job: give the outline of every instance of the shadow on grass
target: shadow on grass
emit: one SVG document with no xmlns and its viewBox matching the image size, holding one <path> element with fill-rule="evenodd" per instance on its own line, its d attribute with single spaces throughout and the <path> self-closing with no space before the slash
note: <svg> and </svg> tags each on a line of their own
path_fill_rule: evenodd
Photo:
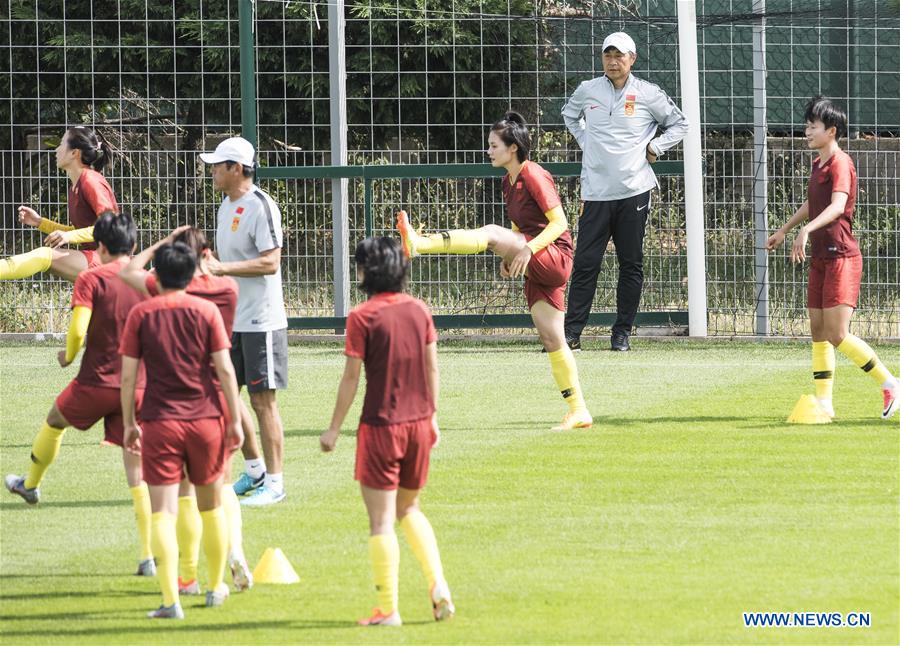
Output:
<svg viewBox="0 0 900 646">
<path fill-rule="evenodd" d="M 0 510 L 5 511 L 18 509 L 22 510 L 29 509 L 58 508 L 83 508 L 106 507 L 131 507 L 133 504 L 131 500 L 119 499 L 121 500 L 93 500 L 73 501 L 41 502 L 35 506 L 29 505 L 23 502 L 4 502 L 0 503 Z"/>
<path fill-rule="evenodd" d="M 158 597 L 160 593 L 156 590 L 141 590 L 129 589 L 127 590 L 116 590 L 66 591 L 62 590 L 58 591 L 0 595 L 0 602 L 13 601 L 26 601 L 48 599 L 65 599 L 82 597 L 95 599 L 100 598 L 118 598 L 147 596 L 152 597 Z M 0 621 L 34 620 L 48 620 L 55 619 L 57 615 L 16 614 L 18 615 L 0 615 Z M 99 577 L 110 578 L 116 575 L 92 575 Z M 80 578 L 91 575 L 78 575 L 68 575 Z"/>
<path fill-rule="evenodd" d="M 763 426 L 770 424 L 775 425 L 784 423 L 784 417 L 766 417 L 728 416 L 659 416 L 643 417 L 639 416 L 623 418 L 615 417 L 595 416 L 592 430 L 597 431 L 609 430 L 608 427 L 618 428 L 656 425 L 661 424 L 691 424 L 720 423 L 725 422 L 739 424 L 744 428 L 748 428 L 748 423 Z M 544 421 L 529 419 L 530 420 L 508 421 L 490 424 L 491 428 L 530 430 L 539 429 L 548 429 L 560 422 L 548 419 Z M 576 429 L 571 432 L 584 432 L 588 429 Z M 478 429 L 457 429 L 461 431 L 469 430 L 473 431 Z"/>
<path fill-rule="evenodd" d="M 262 630 L 303 630 L 348 629 L 358 628 L 354 621 L 323 620 L 288 620 L 246 621 L 231 623 L 201 624 L 190 624 L 190 618 L 204 611 L 198 609 L 195 613 L 188 609 L 186 622 L 139 622 L 131 626 L 118 626 L 106 628 L 94 626 L 69 630 L 64 629 L 65 623 L 73 620 L 71 612 L 43 615 L 35 615 L 20 617 L 24 619 L 55 621 L 61 622 L 53 629 L 54 636 L 58 638 L 74 637 L 79 636 L 144 634 L 163 630 L 181 633 Z M 11 630 L 0 631 L 4 637 L 47 637 L 49 632 L 45 629 Z M 79 618 L 84 620 L 134 618 L 138 613 L 115 612 L 110 614 L 88 613 Z M 427 621 L 403 622 L 407 625 L 422 625 L 435 623 Z M 0 616 L 0 622 L 9 618 L 20 618 Z"/>
</svg>

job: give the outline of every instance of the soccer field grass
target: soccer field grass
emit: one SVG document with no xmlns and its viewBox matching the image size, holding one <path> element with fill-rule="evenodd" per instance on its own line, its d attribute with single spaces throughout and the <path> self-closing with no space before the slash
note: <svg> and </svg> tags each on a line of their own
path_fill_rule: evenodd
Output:
<svg viewBox="0 0 900 646">
<path fill-rule="evenodd" d="M 432 622 L 424 577 L 401 535 L 400 628 L 362 629 L 353 624 L 376 604 L 367 559 L 367 521 L 353 473 L 354 425 L 346 425 L 335 454 L 320 454 L 317 439 L 329 420 L 343 363 L 338 345 L 290 348 L 290 389 L 279 397 L 286 433 L 286 501 L 272 508 L 244 510 L 245 548 L 253 566 L 267 546 L 282 547 L 302 579 L 297 586 L 258 585 L 248 593 L 234 594 L 222 609 L 203 609 L 201 597 L 184 597 L 185 622 L 152 622 L 143 614 L 160 603 L 156 581 L 131 577 L 138 556 L 131 504 L 117 449 L 97 445 L 103 431 L 67 431 L 59 458 L 42 483 L 43 501 L 33 509 L 4 491 L 0 507 L 0 636 L 4 642 L 177 643 L 395 642 L 410 643 L 720 643 L 724 642 L 897 643 L 900 638 L 900 419 L 880 421 L 880 390 L 861 371 L 839 356 L 835 388 L 836 423 L 818 426 L 794 426 L 783 423 L 798 396 L 812 391 L 808 344 L 638 343 L 633 353 L 586 351 L 576 356 L 595 427 L 562 435 L 548 431 L 564 412 L 545 357 L 530 345 L 485 346 L 444 344 L 440 347 L 442 444 L 435 450 L 422 506 L 435 528 L 458 613 L 450 623 Z M 3 474 L 26 470 L 32 439 L 54 398 L 77 370 L 57 368 L 54 347 L 0 347 L 0 466 Z M 869 628 L 744 628 L 742 611 L 868 612 Z M 890 369 L 898 369 L 898 346 L 875 346 Z M 349 419 L 358 416 L 361 392 Z"/>
</svg>

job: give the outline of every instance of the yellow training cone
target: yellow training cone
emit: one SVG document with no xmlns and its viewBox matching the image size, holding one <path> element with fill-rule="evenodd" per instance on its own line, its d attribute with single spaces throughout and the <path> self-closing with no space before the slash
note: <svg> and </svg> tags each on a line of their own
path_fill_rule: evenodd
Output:
<svg viewBox="0 0 900 646">
<path fill-rule="evenodd" d="M 832 419 L 820 406 L 815 396 L 806 394 L 800 397 L 798 401 L 787 419 L 787 423 L 804 424 L 824 424 L 831 423 Z"/>
<path fill-rule="evenodd" d="M 270 548 L 266 549 L 262 557 L 253 572 L 253 578 L 256 583 L 291 584 L 300 582 L 300 578 L 280 548 Z"/>
</svg>

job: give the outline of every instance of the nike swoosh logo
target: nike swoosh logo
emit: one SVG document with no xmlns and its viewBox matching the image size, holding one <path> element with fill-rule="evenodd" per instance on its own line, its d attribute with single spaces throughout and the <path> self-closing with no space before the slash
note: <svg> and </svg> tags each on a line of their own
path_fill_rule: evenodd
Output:
<svg viewBox="0 0 900 646">
<path fill-rule="evenodd" d="M 250 385 L 256 385 L 264 381 L 265 378 L 261 378 L 259 379 L 249 381 Z"/>
<path fill-rule="evenodd" d="M 641 207 L 637 207 L 636 211 L 641 211 L 647 208 L 648 205 L 645 205 Z"/>
<path fill-rule="evenodd" d="M 593 105 L 588 107 L 592 110 L 600 107 L 602 106 L 596 105 Z"/>
</svg>

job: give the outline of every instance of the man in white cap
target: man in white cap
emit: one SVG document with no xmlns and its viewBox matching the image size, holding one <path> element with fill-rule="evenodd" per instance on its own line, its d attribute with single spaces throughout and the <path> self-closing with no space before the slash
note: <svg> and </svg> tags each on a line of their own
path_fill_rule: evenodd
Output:
<svg viewBox="0 0 900 646">
<path fill-rule="evenodd" d="M 589 316 L 603 257 L 610 238 L 614 241 L 619 267 L 617 294 L 617 319 L 612 329 L 611 350 L 630 350 L 629 340 L 640 299 L 643 282 L 643 242 L 652 189 L 658 186 L 651 164 L 682 139 L 688 131 L 688 122 L 681 111 L 662 89 L 631 74 L 637 55 L 634 40 L 623 31 L 606 36 L 602 49 L 604 75 L 581 83 L 562 110 L 563 120 L 582 150 L 581 196 L 584 204 L 580 218 L 565 323 L 566 340 L 574 351 L 580 350 L 580 336 Z M 664 132 L 657 136 L 659 126 Z"/>
<path fill-rule="evenodd" d="M 240 137 L 232 137 L 221 142 L 213 152 L 199 155 L 202 161 L 210 165 L 214 187 L 226 194 L 217 215 L 216 249 L 219 259 L 210 259 L 209 268 L 213 274 L 234 276 L 240 287 L 233 329 L 231 355 L 240 388 L 246 385 L 259 424 L 264 460 L 260 456 L 254 440 L 244 445 L 245 471 L 233 485 L 237 495 L 252 494 L 242 500 L 242 505 L 259 506 L 274 504 L 284 499 L 283 464 L 284 431 L 274 392 L 287 387 L 287 321 L 283 299 L 281 271 L 281 251 L 283 240 L 280 211 L 273 199 L 254 184 L 255 150 L 250 142 Z"/>
</svg>

